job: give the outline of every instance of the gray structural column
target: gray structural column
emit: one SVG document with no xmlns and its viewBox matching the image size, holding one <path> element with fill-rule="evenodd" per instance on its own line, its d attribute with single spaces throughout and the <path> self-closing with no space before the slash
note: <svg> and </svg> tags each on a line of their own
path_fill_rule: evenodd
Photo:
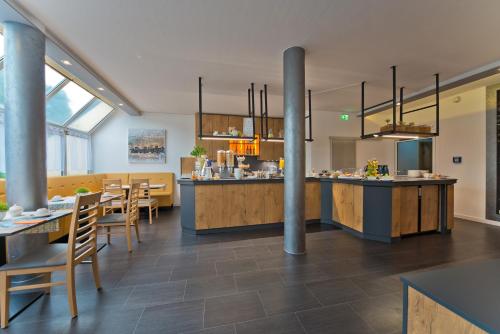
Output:
<svg viewBox="0 0 500 334">
<path fill-rule="evenodd" d="M 300 47 L 292 47 L 284 51 L 284 121 L 285 141 L 284 146 L 285 168 L 284 193 L 284 251 L 291 254 L 302 254 L 306 252 L 305 209 L 305 50 Z"/>
<path fill-rule="evenodd" d="M 47 206 L 46 132 L 45 117 L 45 37 L 40 31 L 30 26 L 16 22 L 4 22 L 5 63 L 5 131 L 7 190 L 7 199 L 10 205 L 17 204 L 23 206 L 25 210 L 33 210 Z"/>
</svg>

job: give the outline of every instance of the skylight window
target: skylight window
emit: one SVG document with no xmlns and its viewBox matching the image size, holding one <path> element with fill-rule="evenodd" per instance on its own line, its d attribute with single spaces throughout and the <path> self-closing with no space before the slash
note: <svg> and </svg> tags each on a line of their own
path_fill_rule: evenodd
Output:
<svg viewBox="0 0 500 334">
<path fill-rule="evenodd" d="M 96 126 L 113 110 L 113 107 L 98 99 L 95 99 L 87 108 L 79 113 L 80 115 L 73 121 L 67 126 L 72 129 L 77 130 L 84 132 L 88 132 L 92 130 Z"/>
<path fill-rule="evenodd" d="M 93 95 L 73 82 L 69 82 L 59 91 L 49 98 L 46 104 L 46 118 L 48 122 L 58 125 L 63 125 L 93 98 Z"/>
<path fill-rule="evenodd" d="M 65 79 L 65 77 L 47 65 L 45 65 L 45 93 L 48 94 Z"/>
</svg>

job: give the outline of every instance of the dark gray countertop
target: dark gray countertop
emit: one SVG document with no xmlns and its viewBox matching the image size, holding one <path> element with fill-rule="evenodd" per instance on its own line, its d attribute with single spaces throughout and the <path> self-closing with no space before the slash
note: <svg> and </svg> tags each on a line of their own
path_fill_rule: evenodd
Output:
<svg viewBox="0 0 500 334">
<path fill-rule="evenodd" d="M 401 280 L 418 291 L 444 306 L 480 328 L 490 333 L 500 333 L 500 259 L 475 262 L 447 268 L 415 273 L 406 274 L 401 276 Z"/>
<path fill-rule="evenodd" d="M 343 183 L 360 185 L 367 186 L 392 187 L 399 186 L 424 185 L 454 184 L 458 180 L 453 178 L 438 179 L 416 178 L 410 178 L 403 176 L 399 176 L 392 180 L 378 180 L 356 179 L 340 179 L 324 178 L 320 178 L 321 182 Z"/>
<path fill-rule="evenodd" d="M 237 184 L 260 183 L 284 183 L 284 178 L 259 179 L 242 179 L 238 180 L 234 178 L 223 179 L 215 180 L 210 180 L 206 181 L 202 180 L 198 181 L 199 180 L 192 180 L 189 178 L 182 178 L 177 180 L 177 183 L 181 185 L 199 185 L 222 184 Z M 319 182 L 319 178 L 310 177 L 306 177 L 306 182 Z"/>
</svg>

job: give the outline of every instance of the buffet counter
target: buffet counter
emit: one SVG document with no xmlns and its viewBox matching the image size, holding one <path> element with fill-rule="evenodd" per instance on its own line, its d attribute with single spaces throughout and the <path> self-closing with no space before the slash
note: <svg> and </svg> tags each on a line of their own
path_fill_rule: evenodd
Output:
<svg viewBox="0 0 500 334">
<path fill-rule="evenodd" d="M 284 220 L 284 178 L 273 178 L 271 179 L 226 179 L 202 181 L 187 179 L 179 179 L 181 202 L 181 223 L 184 230 L 199 234 L 223 231 L 229 229 L 245 229 L 282 224 Z M 319 222 L 321 209 L 321 194 L 319 178 L 306 178 L 305 217 L 307 222 Z"/>
<path fill-rule="evenodd" d="M 453 227 L 453 212 L 454 206 L 453 192 L 456 179 L 432 179 L 397 177 L 393 180 L 339 179 L 321 178 L 321 195 L 322 199 L 321 212 L 321 222 L 334 225 L 363 238 L 386 242 L 397 240 L 402 236 L 434 231 L 445 233 L 449 232 Z"/>
</svg>

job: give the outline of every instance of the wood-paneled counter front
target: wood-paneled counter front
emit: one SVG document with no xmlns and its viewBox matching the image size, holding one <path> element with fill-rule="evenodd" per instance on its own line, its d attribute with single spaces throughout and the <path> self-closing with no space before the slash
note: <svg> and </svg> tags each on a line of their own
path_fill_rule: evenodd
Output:
<svg viewBox="0 0 500 334">
<path fill-rule="evenodd" d="M 194 181 L 186 179 L 178 179 L 181 189 L 181 222 L 183 229 L 200 233 L 214 232 L 230 228 L 248 228 L 284 222 L 284 184 L 283 179 L 259 179 L 243 180 L 227 179 L 212 181 Z M 306 178 L 305 218 L 309 222 L 319 222 L 321 206 L 321 192 L 319 180 L 312 178 Z"/>
<path fill-rule="evenodd" d="M 386 242 L 390 242 L 406 235 L 433 231 L 448 232 L 453 228 L 453 195 L 455 179 L 412 179 L 399 177 L 392 181 L 351 180 L 321 178 L 322 205 L 321 212 L 321 222 L 333 224 L 364 238 Z"/>
</svg>

